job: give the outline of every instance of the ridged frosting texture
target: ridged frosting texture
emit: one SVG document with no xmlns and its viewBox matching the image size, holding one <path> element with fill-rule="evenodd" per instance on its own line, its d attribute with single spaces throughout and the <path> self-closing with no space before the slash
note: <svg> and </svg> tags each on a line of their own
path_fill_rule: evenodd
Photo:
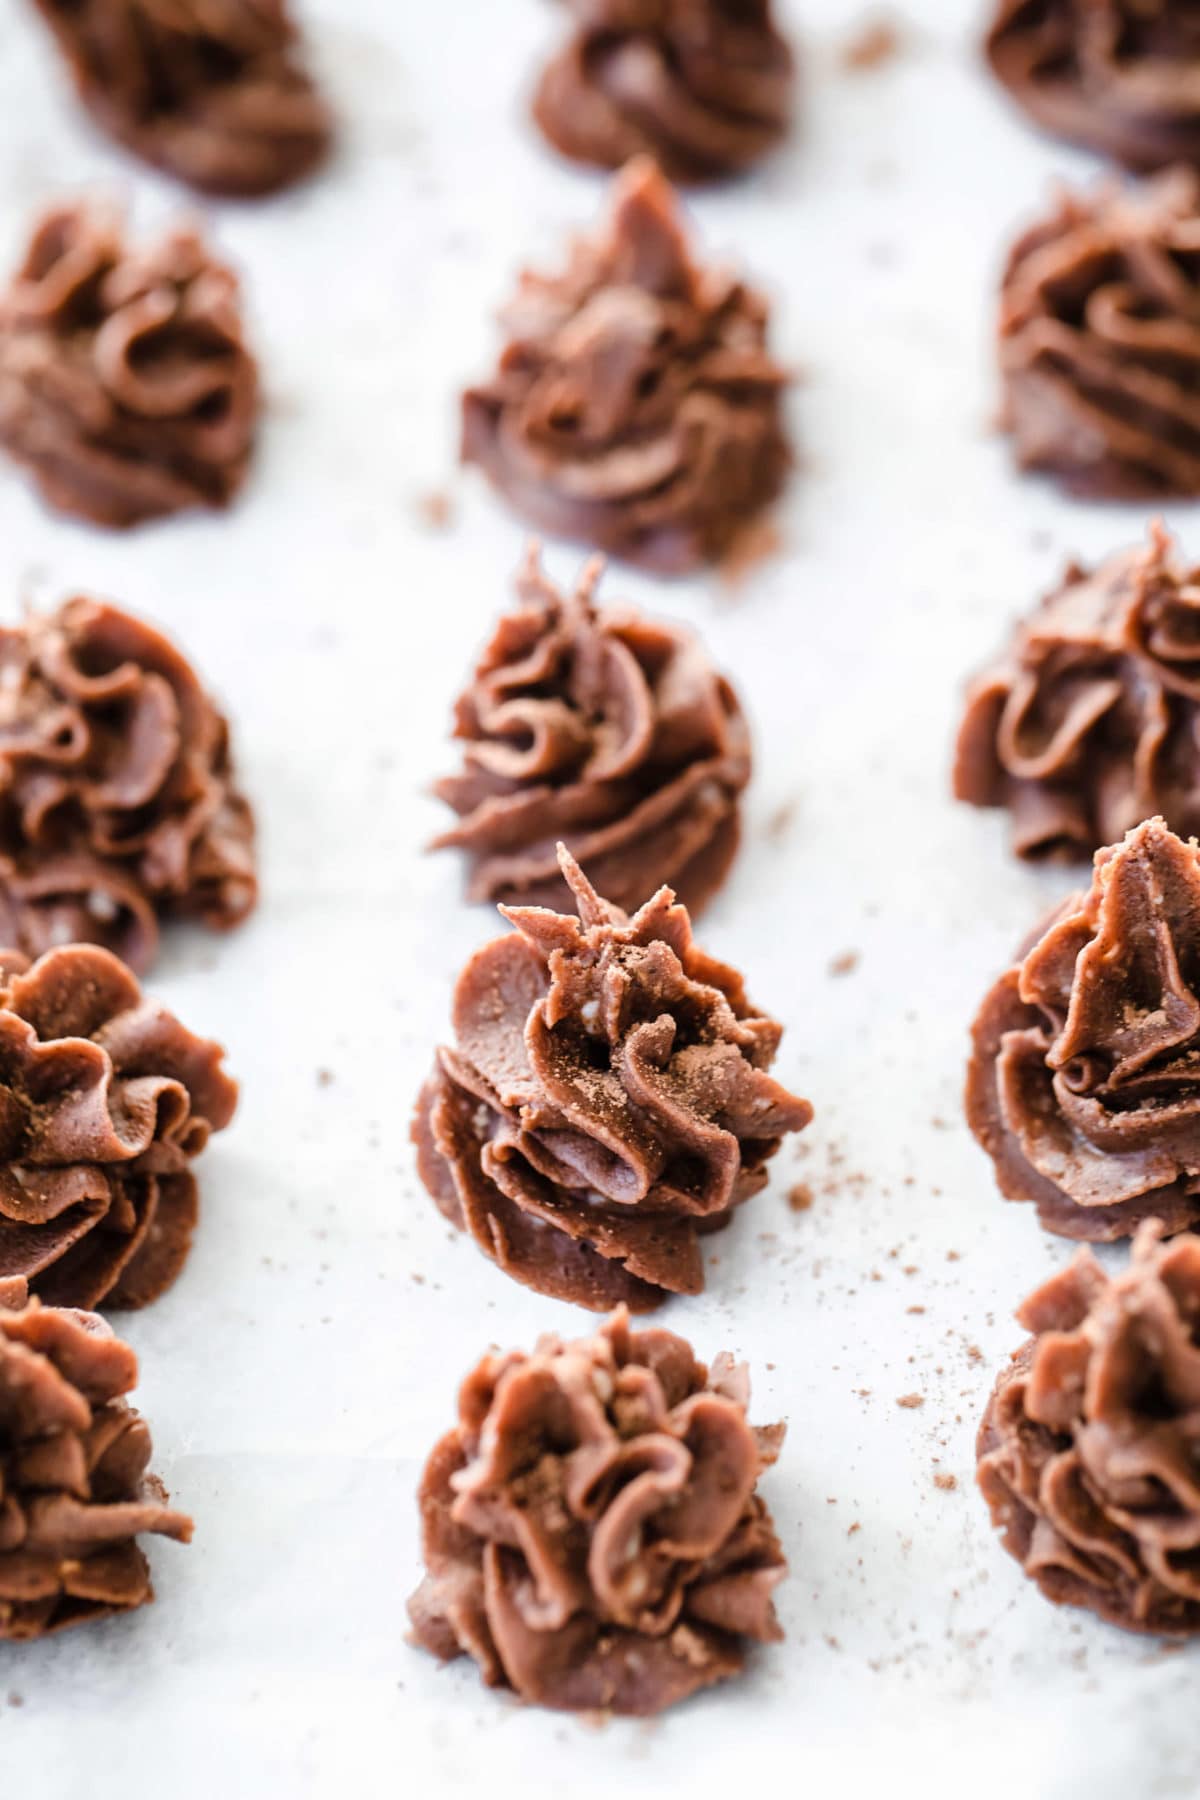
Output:
<svg viewBox="0 0 1200 1800">
<path fill-rule="evenodd" d="M 526 272 L 501 321 L 509 337 L 492 380 L 467 390 L 463 403 L 463 459 L 480 467 L 518 513 L 540 528 L 662 571 L 680 572 L 722 555 L 783 487 L 790 460 L 781 403 L 787 377 L 768 351 L 766 302 L 734 275 L 697 266 L 689 253 L 672 191 L 652 161 L 637 158 L 617 179 L 609 222 L 596 236 L 576 241 L 563 271 L 547 276 Z"/>
<path fill-rule="evenodd" d="M 573 28 L 566 43 L 546 68 L 534 96 L 534 117 L 548 140 L 563 153 L 578 161 L 616 169 L 638 153 L 651 154 L 672 179 L 700 181 L 741 171 L 770 151 L 787 131 L 793 99 L 794 71 L 790 48 L 775 27 L 769 0 L 567 0 Z"/>
<path fill-rule="evenodd" d="M 221 1046 L 195 1036 L 166 1009 L 144 998 L 134 976 L 108 950 L 76 944 L 51 951 L 31 965 L 15 952 L 4 955 L 0 993 L 0 1281 L 19 1279 L 50 1305 L 138 1307 L 156 1298 L 175 1280 L 187 1256 L 199 1208 L 192 1164 L 212 1133 L 228 1125 L 236 1106 L 237 1087 L 225 1071 Z"/>
<path fill-rule="evenodd" d="M 39 221 L 20 268 L 0 300 L 0 444 L 30 472 L 51 507 L 117 529 L 198 506 L 225 508 L 242 485 L 252 451 L 258 411 L 257 368 L 244 339 L 237 279 L 191 231 L 176 231 L 143 250 L 133 250 L 110 214 L 82 203 L 51 210 Z"/>
<path fill-rule="evenodd" d="M 193 1534 L 190 1518 L 169 1508 L 161 1483 L 147 1473 L 152 1444 L 145 1423 L 124 1397 L 137 1382 L 137 1359 L 100 1318 L 90 1313 L 43 1307 L 35 1300 L 13 1310 L 0 1292 L 0 1640 L 27 1640 L 138 1607 L 154 1599 L 147 1560 L 136 1539 L 154 1533 L 187 1543 Z"/>
<path fill-rule="evenodd" d="M 1017 1316 L 1034 1335 L 998 1381 L 979 1433 L 979 1482 L 1006 1547 L 1051 1600 L 1089 1608 L 1117 1625 L 1150 1632 L 1189 1633 L 1200 1628 L 1200 1244 L 1189 1234 L 1162 1244 L 1159 1224 L 1150 1219 L 1137 1231 L 1130 1266 L 1111 1279 L 1087 1250 L 1028 1299 Z"/>
<path fill-rule="evenodd" d="M 1020 238 L 1010 253 L 1002 288 L 998 339 L 1005 421 L 1020 465 L 1056 476 L 1069 492 L 1085 497 L 1133 499 L 1200 494 L 1200 174 L 1180 167 L 1134 190 L 1105 185 L 1086 195 L 1063 192 L 1055 209 Z"/>
<path fill-rule="evenodd" d="M 1047 131 L 1108 155 L 1136 170 L 1158 169 L 1173 163 L 1200 163 L 1200 18 L 1188 0 L 1000 0 L 986 43 L 992 68 L 1022 107 Z"/>
<path fill-rule="evenodd" d="M 78 95 L 98 125 L 139 157 L 201 190 L 220 195 L 254 196 L 282 188 L 305 176 L 326 153 L 331 135 L 331 116 L 303 66 L 297 35 L 284 0 L 35 0 L 66 58 Z"/>
<path fill-rule="evenodd" d="M 185 659 L 165 637 L 127 613 L 93 599 L 75 598 L 50 615 L 29 614 L 20 625 L 0 629 L 0 942 L 34 955 L 59 944 L 84 941 L 104 943 L 138 971 L 150 966 L 158 949 L 158 916 L 194 918 L 221 930 L 238 924 L 256 904 L 254 819 L 232 771 L 227 723 Z"/>
<path fill-rule="evenodd" d="M 457 1426 L 437 1444 L 426 1468 L 420 1494 L 427 1577 L 409 1604 L 417 1642 L 444 1660 L 469 1653 L 490 1685 L 511 1687 L 524 1700 L 557 1709 L 652 1714 L 742 1670 L 748 1646 L 781 1638 L 771 1595 L 787 1565 L 756 1481 L 777 1455 L 784 1427 L 755 1430 L 746 1420 L 749 1392 L 745 1371 L 723 1355 L 707 1370 L 683 1339 L 661 1330 L 633 1333 L 622 1309 L 593 1338 L 570 1342 L 544 1337 L 533 1353 L 488 1354 L 462 1385 Z"/>
<path fill-rule="evenodd" d="M 1017 625 L 1007 650 L 970 685 L 955 758 L 954 786 L 957 797 L 980 806 L 1003 806 L 1011 813 L 1014 848 L 1024 857 L 1086 857 L 1150 816 L 1160 815 L 1183 837 L 1200 832 L 1200 572 L 1182 566 L 1165 531 L 1156 525 L 1146 546 L 1118 552 L 1092 571 L 1074 564 L 1037 612 Z"/>
<path fill-rule="evenodd" d="M 454 1046 L 441 1049 L 419 1103 L 414 1130 L 421 1176 L 444 1214 L 507 1274 L 541 1292 L 601 1311 L 621 1302 L 643 1312 L 673 1293 L 698 1293 L 704 1284 L 699 1236 L 723 1226 L 737 1207 L 766 1185 L 766 1166 L 784 1136 L 807 1125 L 812 1109 L 769 1076 L 782 1028 L 750 1005 L 740 976 L 696 947 L 686 911 L 664 887 L 631 918 L 598 897 L 572 859 L 563 852 L 562 867 L 578 905 L 578 918 L 535 908 L 503 908 L 516 931 L 475 953 L 459 978 L 453 1005 Z"/>
<path fill-rule="evenodd" d="M 1034 1201 L 1045 1226 L 1062 1235 L 1096 1241 L 1128 1236 L 1142 1219 L 1155 1215 L 1173 1232 L 1200 1221 L 1200 1084 L 1200 848 L 1173 835 L 1159 818 L 1138 826 L 1120 844 L 1098 852 L 1091 889 L 1064 902 L 1015 966 L 992 988 L 975 1022 L 967 1088 L 967 1119 L 994 1162 L 1000 1187 L 1008 1198 Z"/>
<path fill-rule="evenodd" d="M 670 885 L 694 914 L 723 881 L 738 846 L 740 796 L 752 769 L 748 728 L 736 696 L 688 631 L 628 609 L 600 609 L 594 599 L 603 564 L 590 562 L 573 591 L 564 594 L 545 576 L 532 549 L 518 583 L 518 607 L 502 618 L 455 710 L 455 735 L 463 744 L 462 772 L 440 780 L 435 791 L 459 818 L 434 844 L 466 852 L 471 899 L 568 906 L 571 895 L 559 872 L 556 845 L 563 840 L 610 902 L 632 911 L 645 895 L 648 876 Z"/>
</svg>

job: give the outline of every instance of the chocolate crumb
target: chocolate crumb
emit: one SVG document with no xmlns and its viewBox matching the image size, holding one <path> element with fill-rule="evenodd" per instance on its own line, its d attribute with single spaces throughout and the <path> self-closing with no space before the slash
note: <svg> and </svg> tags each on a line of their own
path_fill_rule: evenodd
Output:
<svg viewBox="0 0 1200 1800">
<path fill-rule="evenodd" d="M 895 59 L 902 47 L 901 33 L 895 21 L 884 18 L 878 18 L 862 24 L 844 44 L 840 56 L 841 67 L 848 72 L 859 73 L 872 71 Z"/>
<path fill-rule="evenodd" d="M 924 1396 L 915 1392 L 898 1397 L 896 1404 L 901 1408 L 910 1409 L 916 1409 L 922 1407 L 925 1403 Z"/>
<path fill-rule="evenodd" d="M 851 949 L 842 952 L 833 958 L 828 965 L 828 974 L 833 977 L 839 977 L 848 975 L 854 971 L 858 965 L 860 958 L 860 953 L 856 950 Z"/>
<path fill-rule="evenodd" d="M 333 1084 L 335 1078 L 332 1070 L 326 1067 L 322 1067 L 317 1069 L 316 1076 L 317 1085 L 321 1088 L 327 1088 Z"/>
<path fill-rule="evenodd" d="M 788 834 L 794 822 L 799 803 L 794 798 L 786 801 L 776 808 L 767 821 L 765 832 L 767 839 L 776 844 Z"/>
<path fill-rule="evenodd" d="M 454 512 L 452 499 L 445 491 L 434 490 L 418 496 L 416 503 L 416 510 L 419 520 L 431 530 L 439 531 L 447 529 L 453 522 Z"/>
<path fill-rule="evenodd" d="M 957 1477 L 949 1473 L 935 1472 L 933 1478 L 934 1486 L 941 1491 L 948 1492 L 955 1491 L 958 1486 Z"/>
<path fill-rule="evenodd" d="M 787 1200 L 790 1209 L 796 1212 L 802 1212 L 812 1208 L 814 1197 L 811 1186 L 803 1181 L 793 1185 L 788 1191 Z"/>
</svg>

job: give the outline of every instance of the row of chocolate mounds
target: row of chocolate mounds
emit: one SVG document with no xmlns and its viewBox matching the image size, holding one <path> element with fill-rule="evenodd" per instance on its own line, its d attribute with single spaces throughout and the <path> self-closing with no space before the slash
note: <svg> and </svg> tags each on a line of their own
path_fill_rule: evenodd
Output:
<svg viewBox="0 0 1200 1800">
<path fill-rule="evenodd" d="M 492 376 L 462 396 L 462 454 L 534 526 L 662 571 L 681 572 L 738 552 L 782 490 L 793 460 L 782 407 L 789 376 L 769 350 L 767 302 L 735 274 L 698 263 L 690 251 L 672 191 L 654 163 L 637 159 L 617 179 L 610 218 L 596 234 L 578 240 L 558 273 L 525 273 L 502 319 L 509 338 Z M 260 377 L 243 329 L 237 279 L 192 232 L 177 232 L 144 251 L 130 246 L 114 216 L 84 205 L 61 207 L 43 217 L 0 304 L 0 445 L 29 469 L 49 504 L 107 526 L 126 527 L 192 506 L 228 506 L 246 479 L 257 429 Z M 1138 497 L 1200 493 L 1200 413 L 1192 373 L 1200 352 L 1196 268 L 1200 237 L 1200 174 L 1175 169 L 1139 191 L 1108 189 L 1066 198 L 1016 243 L 1004 274 L 999 336 L 1005 419 L 1022 465 L 1055 473 L 1072 492 Z"/>
<path fill-rule="evenodd" d="M 33 0 L 63 53 L 81 101 L 100 128 L 143 159 L 207 193 L 242 195 L 270 193 L 305 176 L 326 155 L 333 120 L 306 68 L 285 0 L 185 0 L 166 9 L 152 0 Z M 777 146 L 788 130 L 795 99 L 795 55 L 776 25 L 770 0 L 567 0 L 572 28 L 536 83 L 531 113 L 550 144 L 575 161 L 614 169 L 636 154 L 650 153 L 675 180 L 705 181 L 743 171 Z M 1173 2 L 1135 10 L 1112 0 L 1083 7 L 1078 0 L 998 0 L 986 40 L 987 59 L 998 77 L 1039 125 L 1141 170 L 1200 159 L 1200 38 L 1189 6 Z"/>
</svg>

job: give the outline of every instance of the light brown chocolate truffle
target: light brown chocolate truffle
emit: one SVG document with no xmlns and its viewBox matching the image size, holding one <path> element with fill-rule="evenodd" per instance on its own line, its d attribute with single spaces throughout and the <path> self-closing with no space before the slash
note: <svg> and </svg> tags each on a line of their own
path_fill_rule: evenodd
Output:
<svg viewBox="0 0 1200 1800">
<path fill-rule="evenodd" d="M 650 1310 L 671 1293 L 697 1293 L 704 1287 L 699 1237 L 728 1223 L 734 1210 L 767 1184 L 766 1166 L 786 1134 L 805 1128 L 813 1109 L 768 1076 L 783 1030 L 750 1006 L 740 975 L 697 949 L 685 910 L 664 887 L 631 919 L 598 897 L 572 858 L 560 849 L 561 867 L 578 905 L 578 918 L 535 908 L 501 908 L 517 931 L 477 951 L 461 973 L 454 999 L 455 1048 L 442 1048 L 420 1098 L 414 1128 L 421 1177 L 443 1213 L 506 1273 L 538 1291 L 601 1311 L 623 1301 L 636 1311 Z"/>
<path fill-rule="evenodd" d="M 53 210 L 40 221 L 18 273 L 0 300 L 0 444 L 32 473 L 45 500 L 58 510 L 118 529 L 198 506 L 224 508 L 243 484 L 252 451 L 258 411 L 257 369 L 243 336 L 237 279 L 191 232 L 176 232 L 146 251 L 132 251 L 111 216 L 82 204 Z"/>
<path fill-rule="evenodd" d="M 501 319 L 510 337 L 493 378 L 463 396 L 463 460 L 478 465 L 518 513 L 537 527 L 661 571 L 679 573 L 724 555 L 753 519 L 779 495 L 792 459 L 784 432 L 782 400 L 788 377 L 767 351 L 767 306 L 761 297 L 729 273 L 699 268 L 689 254 L 672 191 L 652 161 L 638 158 L 617 179 L 609 225 L 598 236 L 577 241 L 563 273 L 545 277 L 527 272 Z"/>
<path fill-rule="evenodd" d="M 136 155 L 197 188 L 217 195 L 252 196 L 276 191 L 301 179 L 326 155 L 331 135 L 331 116 L 301 63 L 297 34 L 283 0 L 35 0 L 66 58 L 78 95 L 98 126 Z"/>
<path fill-rule="evenodd" d="M 1011 252 L 1003 280 L 999 328 L 1004 423 L 1021 467 L 1054 475 L 1069 492 L 1082 497 L 1135 499 L 1200 495 L 1200 173 L 1178 168 L 1135 190 L 1104 186 L 1087 196 L 1063 193 L 1055 210 L 1021 237 Z"/>
<path fill-rule="evenodd" d="M 748 1424 L 749 1387 L 745 1371 L 723 1355 L 707 1370 L 684 1340 L 660 1329 L 634 1334 L 622 1308 L 589 1340 L 541 1339 L 534 1353 L 487 1354 L 460 1389 L 458 1425 L 433 1449 L 420 1490 L 426 1578 L 409 1604 L 418 1644 L 445 1660 L 469 1653 L 489 1685 L 511 1687 L 524 1700 L 560 1710 L 654 1714 L 707 1686 L 741 1673 L 749 1645 L 781 1638 L 771 1595 L 787 1568 L 771 1517 L 755 1485 L 779 1452 L 784 1427 L 756 1429 Z"/>
<path fill-rule="evenodd" d="M 682 181 L 702 181 L 742 170 L 762 158 L 786 134 L 793 100 L 794 72 L 791 50 L 774 25 L 770 0 L 567 0 L 575 25 L 569 40 L 543 74 L 533 103 L 534 118 L 551 144 L 574 160 L 616 169 L 636 154 L 651 154 L 669 177 Z"/>
<path fill-rule="evenodd" d="M 986 998 L 974 1025 L 966 1094 L 967 1121 L 994 1163 L 1000 1188 L 1008 1199 L 1033 1201 L 1047 1230 L 1095 1242 L 1128 1236 L 1146 1216 L 1157 1216 L 1170 1232 L 1200 1222 L 1200 850 L 1155 819 L 1138 826 L 1122 843 L 1097 853 L 1092 888 L 1065 901 Z"/>
<path fill-rule="evenodd" d="M 135 1354 L 95 1314 L 44 1307 L 35 1299 L 14 1310 L 0 1294 L 0 1641 L 31 1639 L 142 1606 L 154 1598 L 147 1561 L 136 1539 L 151 1532 L 185 1543 L 192 1537 L 192 1520 L 169 1507 L 162 1484 L 146 1473 L 152 1448 L 146 1424 L 124 1398 L 137 1382 Z"/>
<path fill-rule="evenodd" d="M 158 946 L 158 918 L 194 918 L 220 930 L 241 923 L 257 900 L 253 815 L 235 781 L 225 720 L 182 655 L 168 640 L 136 618 L 95 600 L 76 597 L 49 616 L 30 615 L 17 627 L 0 628 L 0 942 L 34 955 L 64 942 L 101 942 L 140 972 L 153 962 Z"/>
<path fill-rule="evenodd" d="M 1179 1634 L 1200 1630 L 1200 1241 L 1188 1234 L 1163 1245 L 1158 1221 L 1146 1220 L 1136 1234 L 1130 1267 L 1111 1280 L 1088 1250 L 1031 1296 L 1016 1315 L 1034 1335 L 1000 1376 L 978 1435 L 979 1483 L 1006 1547 L 1051 1601 L 1086 1607 L 1113 1623 L 1137 1631 Z"/>
<path fill-rule="evenodd" d="M 1000 0 L 987 40 L 987 54 L 994 72 L 1028 114 L 1047 131 L 1110 156 L 1136 170 L 1156 170 L 1175 163 L 1200 163 L 1200 16 L 1191 0 Z"/>
<path fill-rule="evenodd" d="M 503 617 L 456 708 L 455 735 L 464 745 L 462 772 L 438 782 L 435 792 L 457 813 L 459 823 L 436 839 L 434 848 L 457 847 L 469 856 L 471 899 L 569 907 L 572 896 L 559 870 L 556 847 L 563 840 L 608 900 L 633 911 L 653 881 L 668 883 L 694 916 L 722 883 L 735 855 L 740 833 L 739 800 L 751 772 L 750 734 L 736 696 L 693 637 L 678 626 L 652 621 L 630 609 L 600 611 L 593 600 L 604 565 L 598 558 L 586 566 L 573 593 L 563 595 L 542 572 L 536 546 L 531 546 L 518 586 L 519 608 Z"/>
<path fill-rule="evenodd" d="M 238 1090 L 224 1069 L 221 1046 L 193 1035 L 169 1011 L 145 999 L 133 976 L 109 951 L 76 944 L 51 951 L 32 965 L 14 952 L 0 954 L 0 1281 L 21 1279 L 43 1300 L 53 1305 L 139 1307 L 158 1297 L 175 1280 L 187 1256 L 199 1206 L 192 1163 L 211 1135 L 231 1122 Z"/>
<path fill-rule="evenodd" d="M 978 806 L 1004 806 L 1012 815 L 1014 848 L 1028 858 L 1086 857 L 1148 817 L 1160 815 L 1183 837 L 1200 832 L 1200 572 L 1182 566 L 1162 525 L 1155 525 L 1146 546 L 1119 552 L 1091 571 L 1072 564 L 1060 585 L 1031 617 L 1018 623 L 1007 651 L 975 680 L 969 691 L 954 764 L 954 794 Z"/>
</svg>

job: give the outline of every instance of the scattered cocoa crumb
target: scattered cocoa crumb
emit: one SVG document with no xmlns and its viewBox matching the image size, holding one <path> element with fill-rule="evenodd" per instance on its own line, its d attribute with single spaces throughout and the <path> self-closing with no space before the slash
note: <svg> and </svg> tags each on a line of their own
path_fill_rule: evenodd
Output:
<svg viewBox="0 0 1200 1800">
<path fill-rule="evenodd" d="M 843 45 L 840 56 L 841 65 L 845 70 L 856 73 L 871 71 L 894 59 L 901 50 L 901 34 L 895 22 L 885 18 L 877 18 L 863 23 Z"/>
<path fill-rule="evenodd" d="M 961 1259 L 961 1254 L 956 1250 L 949 1250 L 946 1254 L 946 1262 L 956 1262 Z"/>
<path fill-rule="evenodd" d="M 453 505 L 449 495 L 442 490 L 434 490 L 417 497 L 416 510 L 419 518 L 430 530 L 446 530 L 453 520 Z"/>
<path fill-rule="evenodd" d="M 316 1076 L 317 1085 L 321 1088 L 327 1088 L 333 1084 L 335 1078 L 332 1070 L 326 1067 L 322 1067 L 317 1069 Z"/>
<path fill-rule="evenodd" d="M 856 1521 L 850 1525 L 847 1531 L 847 1536 L 853 1536 L 861 1530 L 861 1523 Z"/>
<path fill-rule="evenodd" d="M 906 1308 L 906 1312 L 911 1315 L 923 1315 L 926 1311 L 925 1305 L 915 1304 Z"/>
<path fill-rule="evenodd" d="M 7 1696 L 7 1704 L 12 1708 L 21 1708 L 25 1703 L 23 1695 L 15 1691 L 10 1691 Z"/>
<path fill-rule="evenodd" d="M 856 950 L 850 949 L 840 953 L 831 960 L 828 966 L 828 973 L 832 977 L 846 976 L 853 972 L 860 960 L 860 953 Z"/>
<path fill-rule="evenodd" d="M 802 1182 L 793 1185 L 789 1190 L 787 1196 L 788 1207 L 795 1212 L 802 1212 L 808 1210 L 813 1205 L 814 1197 L 812 1189 L 808 1183 Z"/>
<path fill-rule="evenodd" d="M 916 1409 L 922 1407 L 925 1403 L 924 1395 L 914 1392 L 898 1397 L 896 1404 L 902 1408 L 909 1409 Z"/>
<path fill-rule="evenodd" d="M 935 1472 L 933 1478 L 934 1486 L 942 1491 L 948 1492 L 955 1491 L 958 1485 L 957 1477 L 951 1473 Z"/>
<path fill-rule="evenodd" d="M 967 1356 L 969 1361 L 973 1363 L 981 1363 L 984 1359 L 982 1349 L 976 1344 L 971 1343 L 967 1347 Z"/>
<path fill-rule="evenodd" d="M 421 1273 L 413 1272 L 409 1278 L 417 1285 L 424 1285 L 426 1280 L 425 1276 Z"/>
<path fill-rule="evenodd" d="M 797 801 L 793 798 L 782 803 L 768 818 L 766 826 L 766 835 L 769 841 L 776 843 L 786 836 L 794 822 L 797 809 Z"/>
</svg>

